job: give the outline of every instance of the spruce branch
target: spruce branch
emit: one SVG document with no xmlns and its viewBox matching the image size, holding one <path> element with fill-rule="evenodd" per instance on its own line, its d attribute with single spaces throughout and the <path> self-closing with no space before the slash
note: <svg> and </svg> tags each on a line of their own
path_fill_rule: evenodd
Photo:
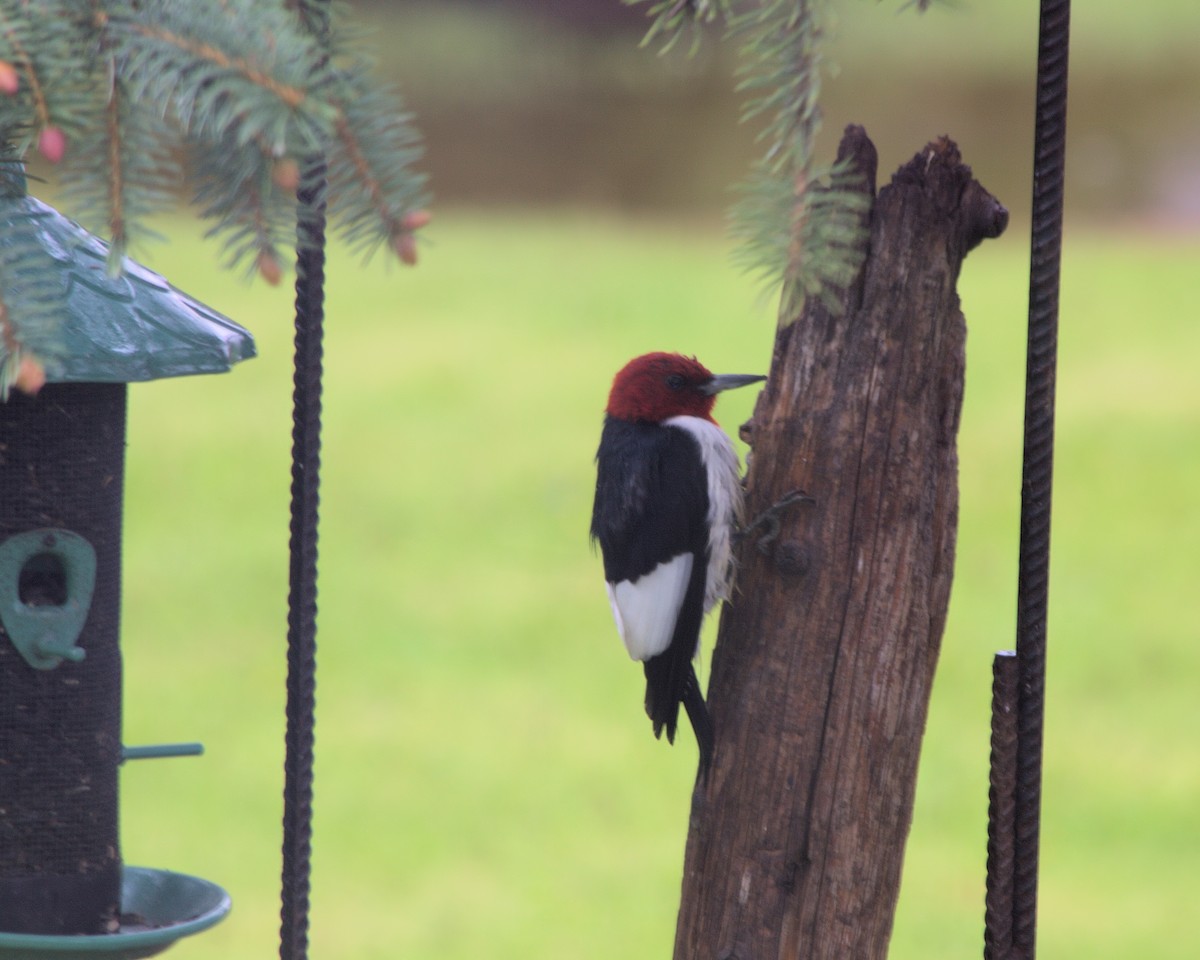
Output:
<svg viewBox="0 0 1200 960">
<path fill-rule="evenodd" d="M 345 37 L 353 34 L 331 17 L 330 4 L 313 0 L 46 0 L 0 0 L 0 63 L 13 62 L 19 89 L 6 95 L 0 70 L 0 138 L 23 157 L 35 132 L 58 131 L 60 156 L 67 142 L 64 183 L 84 222 L 103 225 L 111 241 L 111 265 L 116 269 L 146 215 L 170 205 L 184 156 L 192 170 L 201 170 L 196 195 L 234 262 L 253 262 L 291 246 L 295 210 L 294 189 L 269 188 L 264 170 L 292 169 L 307 157 L 326 154 L 338 171 L 348 209 L 330 211 L 349 236 L 374 247 L 383 242 L 411 261 L 413 217 L 426 201 L 425 180 L 412 169 L 420 155 L 419 138 L 394 93 L 379 90 L 368 78 L 369 65 Z M 54 100 L 44 95 L 38 63 L 51 63 Z"/>
<path fill-rule="evenodd" d="M 63 156 L 66 139 L 63 129 L 52 120 L 50 100 L 47 90 L 47 79 L 59 80 L 64 88 L 70 88 L 77 79 L 78 67 L 70 16 L 53 2 L 50 10 L 32 9 L 28 3 L 0 11 L 0 45 L 5 61 L 12 64 L 16 90 L 7 97 L 14 112 L 19 114 L 15 126 L 27 147 L 33 131 L 37 131 L 37 149 L 54 164 Z M 66 69 L 50 78 L 43 75 L 43 67 L 62 57 Z M 59 120 L 69 124 L 73 118 L 66 116 Z M 68 104 L 71 97 L 64 91 Z"/>
<path fill-rule="evenodd" d="M 189 174 L 194 185 L 193 202 L 199 207 L 204 218 L 214 223 L 205 236 L 222 238 L 228 268 L 242 266 L 251 272 L 255 269 L 269 281 L 278 282 L 281 252 L 290 248 L 295 230 L 296 214 L 294 190 L 287 190 L 287 181 L 277 176 L 277 161 L 257 146 L 245 152 L 235 176 L 230 176 L 220 168 L 220 158 L 239 147 L 232 137 L 227 141 L 197 144 L 193 151 L 193 163 Z"/>
<path fill-rule="evenodd" d="M 865 202 L 849 169 L 816 165 L 812 154 L 822 119 L 819 104 L 828 3 L 823 0 L 762 0 L 742 6 L 729 21 L 729 34 L 741 44 L 740 90 L 748 95 L 742 119 L 758 119 L 764 124 L 758 138 L 767 146 L 745 189 L 746 198 L 733 212 L 734 233 L 743 238 L 742 263 L 762 273 L 771 282 L 791 286 L 809 296 L 818 296 L 836 311 L 840 302 L 839 291 L 853 278 L 862 260 L 860 213 Z"/>
<path fill-rule="evenodd" d="M 65 305 L 65 286 L 60 277 L 61 266 L 40 244 L 38 234 L 41 227 L 36 218 L 29 216 L 28 202 L 24 194 L 23 174 L 11 157 L 0 157 L 0 234 L 6 242 L 0 243 L 0 400 L 4 399 L 13 385 L 36 390 L 37 370 L 55 370 L 61 351 L 61 334 Z"/>
<path fill-rule="evenodd" d="M 295 109 L 301 106 L 306 98 L 305 90 L 278 81 L 246 60 L 230 57 L 222 50 L 205 42 L 196 41 L 159 27 L 140 23 L 134 23 L 129 26 L 130 30 L 144 38 L 173 48 L 197 62 L 204 63 L 238 75 L 251 84 L 261 87 L 273 94 L 288 107 Z"/>
<path fill-rule="evenodd" d="M 647 45 L 661 38 L 660 52 L 664 54 L 672 49 L 685 34 L 690 34 L 692 38 L 691 51 L 695 51 L 701 39 L 701 26 L 730 15 L 734 0 L 654 0 L 646 14 L 653 21 L 641 44 Z M 622 0 L 626 5 L 634 5 L 647 0 Z"/>
<path fill-rule="evenodd" d="M 179 140 L 178 132 L 152 112 L 140 110 L 118 68 L 107 15 L 98 0 L 90 0 L 91 13 L 87 25 L 99 27 L 91 37 L 92 46 L 90 83 L 104 94 L 87 99 L 87 108 L 96 115 L 77 125 L 62 165 L 64 194 L 72 208 L 78 208 L 85 217 L 103 225 L 109 242 L 107 269 L 113 275 L 119 273 L 130 245 L 140 238 L 159 238 L 157 234 L 143 226 L 144 219 L 171 202 L 179 165 L 174 156 Z"/>
<path fill-rule="evenodd" d="M 265 140 L 277 154 L 318 151 L 327 140 L 335 112 L 328 103 L 309 93 L 327 84 L 327 71 L 317 39 L 298 29 L 296 19 L 280 7 L 261 5 L 252 12 L 249 0 L 222 0 L 229 12 L 215 14 L 210 3 L 149 0 L 120 15 L 109 15 L 116 47 L 119 70 L 136 100 L 176 119 L 190 140 L 219 140 L 233 133 L 233 142 L 242 148 L 257 139 Z"/>
<path fill-rule="evenodd" d="M 296 16 L 307 32 L 325 41 L 331 40 L 331 32 L 332 20 L 330 3 L 325 0 L 284 0 L 284 7 Z"/>
<path fill-rule="evenodd" d="M 3 25 L 3 34 L 20 74 L 23 74 L 29 87 L 35 113 L 45 126 L 49 121 L 49 114 L 38 73 L 18 34 L 18 30 L 6 15 L 0 21 Z"/>
<path fill-rule="evenodd" d="M 342 111 L 336 126 L 341 149 L 332 152 L 329 161 L 329 183 L 335 224 L 348 243 L 369 255 L 385 243 L 405 262 L 414 262 L 413 232 L 424 223 L 421 212 L 427 201 L 424 178 L 412 176 L 411 167 L 420 155 L 420 144 L 407 115 L 392 115 L 380 110 L 382 100 L 395 99 L 394 94 L 343 78 Z"/>
<path fill-rule="evenodd" d="M 819 103 L 830 0 L 709 0 L 695 3 L 660 0 L 652 4 L 647 14 L 655 19 L 645 40 L 665 35 L 669 46 L 700 17 L 724 19 L 727 37 L 739 47 L 738 90 L 746 96 L 741 119 L 762 124 L 757 137 L 764 151 L 739 189 L 740 197 L 730 212 L 731 233 L 739 245 L 734 258 L 747 269 L 761 274 L 767 283 L 820 298 L 837 310 L 840 290 L 854 277 L 862 260 L 861 212 L 866 201 L 848 168 L 816 164 L 812 151 L 822 120 Z"/>
<path fill-rule="evenodd" d="M 109 167 L 107 196 L 109 205 L 109 214 L 108 218 L 110 239 L 113 248 L 123 252 L 128 242 L 128 232 L 124 206 L 124 179 L 121 145 L 122 139 L 119 118 L 122 99 L 121 94 L 115 84 L 106 106 L 106 122 L 105 132 L 108 142 L 108 163 Z"/>
<path fill-rule="evenodd" d="M 337 136 L 342 145 L 344 154 L 348 162 L 349 180 L 357 183 L 369 204 L 385 226 L 389 239 L 394 240 L 399 236 L 400 226 L 398 217 L 388 206 L 382 187 L 365 156 L 361 141 L 352 129 L 344 111 L 336 123 Z"/>
<path fill-rule="evenodd" d="M 70 214 L 110 239 L 108 269 L 119 272 L 130 245 L 155 234 L 143 225 L 155 213 L 175 208 L 181 186 L 188 186 L 232 265 L 247 265 L 276 282 L 286 255 L 295 244 L 300 170 L 313 157 L 328 157 L 330 218 L 354 244 L 374 248 L 384 243 L 406 262 L 415 260 L 415 231 L 427 221 L 425 178 L 413 169 L 421 154 L 419 138 L 397 95 L 376 85 L 337 5 L 319 0 L 0 0 L 0 159 L 13 164 L 24 196 L 23 162 L 34 149 L 56 164 Z M 5 312 L 0 354 L 0 389 L 15 379 L 23 360 L 35 355 L 52 367 L 56 343 L 52 310 L 42 308 L 13 277 L 39 276 L 52 290 L 53 264 L 37 266 L 36 243 L 14 223 L 5 235 L 6 261 L 0 264 L 0 302 Z"/>
</svg>

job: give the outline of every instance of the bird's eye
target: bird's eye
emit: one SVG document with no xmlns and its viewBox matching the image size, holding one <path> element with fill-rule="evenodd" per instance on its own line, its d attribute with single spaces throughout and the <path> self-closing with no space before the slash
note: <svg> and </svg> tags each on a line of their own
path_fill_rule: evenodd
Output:
<svg viewBox="0 0 1200 960">
<path fill-rule="evenodd" d="M 672 374 L 666 378 L 667 385 L 673 390 L 681 390 L 685 385 L 685 379 L 680 374 Z"/>
</svg>

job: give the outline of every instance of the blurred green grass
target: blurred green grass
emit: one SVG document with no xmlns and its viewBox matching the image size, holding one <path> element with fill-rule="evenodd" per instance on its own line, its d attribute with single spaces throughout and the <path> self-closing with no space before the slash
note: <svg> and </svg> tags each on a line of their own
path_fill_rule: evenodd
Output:
<svg viewBox="0 0 1200 960">
<path fill-rule="evenodd" d="M 322 511 L 313 956 L 354 958 L 665 957 L 671 949 L 695 752 L 688 735 L 673 749 L 653 740 L 641 709 L 641 676 L 617 642 L 586 531 L 601 410 L 612 371 L 643 349 L 685 349 L 722 371 L 766 371 L 773 333 L 772 305 L 729 264 L 726 241 L 711 224 L 515 212 L 441 214 L 417 271 L 361 265 L 335 246 L 330 261 Z M 1200 766 L 1195 745 L 1196 636 L 1200 385 L 1194 370 L 1200 335 L 1189 308 L 1200 242 L 1135 233 L 1068 234 L 1064 269 L 1040 937 L 1046 957 L 1191 959 L 1200 947 L 1190 916 L 1200 855 Z M 125 556 L 126 743 L 203 739 L 207 757 L 128 764 L 122 776 L 125 860 L 197 873 L 226 885 L 236 905 L 225 924 L 174 949 L 179 960 L 256 958 L 275 954 L 281 805 L 290 383 L 290 291 L 233 284 L 183 222 L 149 265 L 255 331 L 261 356 L 228 375 L 132 387 Z M 962 494 L 958 573 L 931 712 L 892 957 L 919 960 L 979 955 L 981 937 L 991 654 L 1012 645 L 1028 244 L 1016 233 L 973 252 L 959 284 L 969 326 L 967 392 L 960 444 Z M 717 413 L 731 433 L 748 415 L 753 396 L 728 396 Z"/>
</svg>

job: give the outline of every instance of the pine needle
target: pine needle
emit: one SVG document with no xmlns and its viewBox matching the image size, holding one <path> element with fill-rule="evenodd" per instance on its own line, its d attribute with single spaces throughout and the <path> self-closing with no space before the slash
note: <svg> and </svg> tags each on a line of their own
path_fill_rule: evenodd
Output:
<svg viewBox="0 0 1200 960">
<path fill-rule="evenodd" d="M 189 182 L 196 202 L 228 260 L 276 281 L 296 237 L 298 172 L 312 157 L 328 158 L 330 217 L 354 243 L 371 250 L 385 244 L 407 263 L 414 259 L 414 233 L 427 219 L 425 177 L 414 169 L 421 147 L 412 121 L 395 93 L 380 88 L 353 40 L 340 5 L 313 0 L 0 0 L 0 155 L 18 171 L 34 149 L 59 168 L 69 213 L 110 241 L 109 270 L 118 274 L 130 247 L 155 236 L 144 224 L 153 214 L 175 207 L 181 186 Z M 17 214 L 25 182 L 22 174 L 7 184 L 17 193 L 2 199 L 7 244 L 0 258 L 0 394 L 23 358 L 32 354 L 52 365 L 58 345 L 55 311 L 32 278 L 52 279 L 54 267 L 39 258 Z"/>
<path fill-rule="evenodd" d="M 757 138 L 764 148 L 745 182 L 736 189 L 739 196 L 730 213 L 730 232 L 738 245 L 734 260 L 747 270 L 759 274 L 766 284 L 821 298 L 832 310 L 840 310 L 842 292 L 862 263 L 862 213 L 869 201 L 849 169 L 814 163 L 813 144 L 822 122 L 819 104 L 829 0 L 711 0 L 705 4 L 662 1 L 651 3 L 648 14 L 654 21 L 645 41 L 662 36 L 671 45 L 703 15 L 706 22 L 722 17 L 729 39 L 739 46 L 738 90 L 746 96 L 741 119 L 763 124 Z"/>
</svg>

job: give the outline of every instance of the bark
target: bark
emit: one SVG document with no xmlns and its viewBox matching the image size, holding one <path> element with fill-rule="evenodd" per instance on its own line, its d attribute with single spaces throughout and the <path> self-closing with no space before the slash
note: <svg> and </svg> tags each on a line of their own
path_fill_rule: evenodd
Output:
<svg viewBox="0 0 1200 960">
<path fill-rule="evenodd" d="M 675 951 L 676 960 L 879 959 L 886 955 L 911 817 L 920 746 L 951 586 L 957 519 L 957 432 L 963 389 L 965 325 L 955 287 L 966 252 L 1004 229 L 1008 213 L 972 177 L 953 143 L 943 138 L 922 149 L 873 199 L 866 260 L 839 316 L 810 300 L 795 319 L 782 315 L 769 380 L 742 435 L 752 447 L 747 479 L 748 517 L 755 517 L 796 489 L 814 499 L 784 508 L 774 538 L 754 527 L 741 545 L 737 596 L 724 610 L 708 694 L 717 734 L 713 775 L 694 792 Z M 864 189 L 874 195 L 876 152 L 862 128 L 849 127 L 839 151 L 864 173 Z"/>
</svg>

